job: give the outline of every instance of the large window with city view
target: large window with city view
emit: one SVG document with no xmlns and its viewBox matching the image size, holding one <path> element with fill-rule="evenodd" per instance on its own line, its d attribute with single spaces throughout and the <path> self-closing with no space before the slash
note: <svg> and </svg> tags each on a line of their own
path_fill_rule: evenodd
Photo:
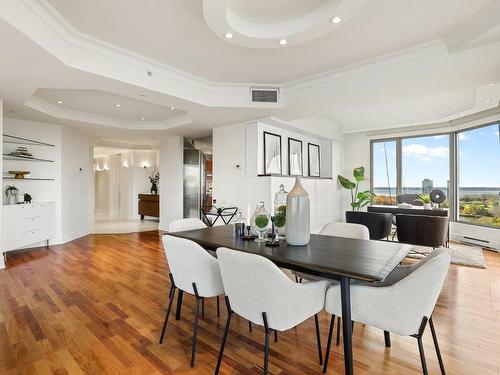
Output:
<svg viewBox="0 0 500 375">
<path fill-rule="evenodd" d="M 450 217 L 455 218 L 459 221 L 500 228 L 500 138 L 499 133 L 500 125 L 499 123 L 453 133 L 416 137 L 410 137 L 372 141 L 372 190 L 376 195 L 373 200 L 374 204 L 392 205 L 396 204 L 397 191 L 401 194 L 428 194 L 434 189 L 443 190 L 448 198 L 451 190 L 456 198 L 455 213 L 450 213 Z M 457 174 L 454 184 L 450 187 L 450 155 L 455 155 L 451 164 L 456 166 Z M 450 144 L 456 141 L 456 153 L 450 153 Z M 448 199 L 440 206 L 444 208 L 450 207 Z M 397 170 L 401 171 L 399 176 Z"/>
<path fill-rule="evenodd" d="M 403 138 L 401 142 L 402 157 L 401 180 L 401 192 L 404 194 L 430 194 L 431 190 L 438 189 L 443 190 L 448 198 L 449 194 L 449 142 L 450 136 L 447 134 L 412 138 Z M 444 202 L 440 207 L 448 207 L 447 202 Z"/>
<path fill-rule="evenodd" d="M 457 135 L 458 178 L 458 220 L 489 226 L 500 227 L 500 138 L 499 133 L 500 123 L 461 132 Z"/>
</svg>

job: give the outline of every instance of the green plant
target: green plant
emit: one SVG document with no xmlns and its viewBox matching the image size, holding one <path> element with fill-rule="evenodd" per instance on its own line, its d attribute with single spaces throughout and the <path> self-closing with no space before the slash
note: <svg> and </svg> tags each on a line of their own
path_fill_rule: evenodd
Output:
<svg viewBox="0 0 500 375">
<path fill-rule="evenodd" d="M 375 195 L 369 190 L 359 191 L 359 184 L 366 180 L 364 173 L 365 170 L 363 166 L 354 168 L 353 172 L 354 182 L 338 174 L 338 180 L 342 187 L 350 191 L 351 195 L 351 206 L 353 210 L 359 211 L 363 207 L 369 204 Z"/>
<path fill-rule="evenodd" d="M 267 216 L 263 215 L 260 215 L 255 218 L 255 225 L 259 228 L 266 228 L 269 222 L 269 218 Z"/>
<path fill-rule="evenodd" d="M 280 228 L 284 226 L 286 222 L 286 205 L 282 205 L 277 208 L 275 216 L 275 221 L 274 223 L 277 228 Z"/>
<path fill-rule="evenodd" d="M 431 199 L 429 194 L 418 194 L 419 198 L 415 200 L 418 201 L 419 201 L 425 204 L 430 203 L 432 203 Z"/>
<path fill-rule="evenodd" d="M 5 193 L 8 198 L 9 194 L 14 196 L 17 195 L 18 191 L 18 189 L 14 186 L 7 185 L 6 190 L 5 188 Z"/>
</svg>

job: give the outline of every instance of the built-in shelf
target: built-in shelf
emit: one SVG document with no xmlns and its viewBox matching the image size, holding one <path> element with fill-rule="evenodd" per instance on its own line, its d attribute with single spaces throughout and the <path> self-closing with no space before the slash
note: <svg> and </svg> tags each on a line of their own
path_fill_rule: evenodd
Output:
<svg viewBox="0 0 500 375">
<path fill-rule="evenodd" d="M 30 145 L 38 146 L 55 147 L 55 145 L 39 141 L 21 137 L 14 136 L 6 134 L 3 134 L 3 143 L 19 144 Z"/>
<path fill-rule="evenodd" d="M 44 159 L 29 157 L 18 156 L 6 154 L 3 154 L 3 159 L 6 160 L 20 160 L 24 161 L 43 162 L 55 162 L 52 160 Z"/>
<path fill-rule="evenodd" d="M 7 180 L 24 181 L 30 181 L 28 180 L 35 181 L 53 181 L 56 179 L 52 178 L 41 178 L 29 177 L 20 179 L 12 176 L 2 176 L 3 180 Z"/>
</svg>

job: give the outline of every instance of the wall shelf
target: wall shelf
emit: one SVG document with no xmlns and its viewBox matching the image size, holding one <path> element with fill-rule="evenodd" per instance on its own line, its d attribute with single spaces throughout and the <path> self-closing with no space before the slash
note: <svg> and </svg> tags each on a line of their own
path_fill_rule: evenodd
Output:
<svg viewBox="0 0 500 375">
<path fill-rule="evenodd" d="M 15 155 L 3 154 L 3 159 L 6 160 L 20 160 L 24 161 L 41 162 L 54 162 L 54 160 L 43 159 L 30 157 L 16 156 Z"/>
<path fill-rule="evenodd" d="M 55 147 L 55 145 L 39 141 L 21 137 L 14 136 L 6 134 L 3 134 L 3 143 L 20 144 L 29 145 L 40 146 L 51 147 Z"/>
<path fill-rule="evenodd" d="M 21 179 L 10 176 L 2 176 L 3 180 L 7 180 L 24 181 L 30 181 L 28 180 L 37 181 L 55 181 L 55 179 L 53 178 L 34 178 L 36 177 L 30 178 L 23 178 Z"/>
</svg>

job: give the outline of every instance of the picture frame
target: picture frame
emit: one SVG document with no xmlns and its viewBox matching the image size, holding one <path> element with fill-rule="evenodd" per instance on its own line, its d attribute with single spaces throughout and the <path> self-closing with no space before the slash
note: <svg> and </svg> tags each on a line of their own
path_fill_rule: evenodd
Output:
<svg viewBox="0 0 500 375">
<path fill-rule="evenodd" d="M 294 138 L 288 138 L 288 174 L 291 176 L 303 176 L 303 150 L 302 141 Z"/>
<path fill-rule="evenodd" d="M 320 167 L 320 146 L 316 144 L 310 143 L 308 143 L 308 176 L 313 177 L 319 177 L 321 176 Z"/>
<path fill-rule="evenodd" d="M 275 174 L 282 174 L 282 152 L 281 137 L 280 135 L 268 132 L 264 132 L 263 137 L 264 165 L 264 175 Z"/>
</svg>

